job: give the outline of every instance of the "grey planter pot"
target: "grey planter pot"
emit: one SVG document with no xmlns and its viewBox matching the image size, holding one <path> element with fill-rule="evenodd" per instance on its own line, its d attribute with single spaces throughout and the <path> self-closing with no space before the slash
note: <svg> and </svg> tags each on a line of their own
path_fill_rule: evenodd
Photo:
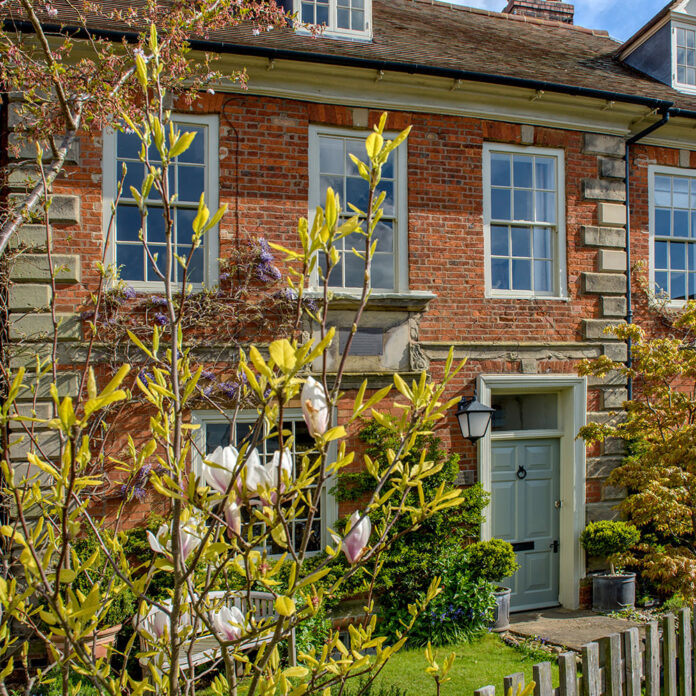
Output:
<svg viewBox="0 0 696 696">
<path fill-rule="evenodd" d="M 502 587 L 498 587 L 494 592 L 496 603 L 496 607 L 494 619 L 491 630 L 495 632 L 502 632 L 509 628 L 509 621 L 510 603 L 511 589 Z"/>
<path fill-rule="evenodd" d="M 593 575 L 593 610 L 607 612 L 624 610 L 635 606 L 635 572 L 625 574 L 607 575 Z"/>
</svg>

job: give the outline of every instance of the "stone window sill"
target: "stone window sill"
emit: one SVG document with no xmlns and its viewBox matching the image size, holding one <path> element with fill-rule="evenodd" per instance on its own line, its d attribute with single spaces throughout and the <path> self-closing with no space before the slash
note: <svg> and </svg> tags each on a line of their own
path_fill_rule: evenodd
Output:
<svg viewBox="0 0 696 696">
<path fill-rule="evenodd" d="M 368 299 L 366 308 L 374 310 L 421 312 L 425 310 L 429 302 L 437 297 L 435 293 L 424 291 L 390 292 L 380 292 L 374 291 Z M 360 294 L 339 290 L 334 290 L 329 305 L 331 309 L 349 309 L 356 308 L 360 301 Z M 309 290 L 304 293 L 305 297 L 317 300 L 322 299 L 322 292 L 317 290 Z"/>
</svg>

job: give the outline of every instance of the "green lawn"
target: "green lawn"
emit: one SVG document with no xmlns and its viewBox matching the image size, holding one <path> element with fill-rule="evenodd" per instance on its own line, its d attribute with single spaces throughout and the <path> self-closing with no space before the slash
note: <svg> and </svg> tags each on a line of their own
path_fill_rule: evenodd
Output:
<svg viewBox="0 0 696 696">
<path fill-rule="evenodd" d="M 508 646 L 496 634 L 485 634 L 478 640 L 468 643 L 435 649 L 436 658 L 440 664 L 452 652 L 457 653 L 454 665 L 450 673 L 451 681 L 444 685 L 441 692 L 442 696 L 472 696 L 475 689 L 488 685 L 495 685 L 497 694 L 503 694 L 502 685 L 503 677 L 517 672 L 524 672 L 526 683 L 532 679 L 532 665 L 549 658 Z M 422 648 L 402 651 L 388 663 L 379 678 L 382 685 L 386 686 L 393 684 L 405 690 L 408 696 L 434 696 L 435 690 L 432 678 L 426 675 L 424 671 L 426 664 Z M 558 686 L 558 671 L 556 663 L 552 662 L 554 686 Z"/>
<path fill-rule="evenodd" d="M 435 649 L 436 658 L 440 663 L 452 652 L 456 653 L 455 663 L 450 673 L 451 680 L 442 687 L 441 696 L 473 696 L 474 690 L 490 684 L 496 686 L 496 694 L 502 694 L 502 677 L 518 672 L 524 672 L 526 683 L 532 679 L 532 665 L 552 657 L 509 647 L 496 634 L 485 634 L 479 639 L 472 642 Z M 387 691 L 392 684 L 400 688 L 399 696 L 435 696 L 434 682 L 425 672 L 426 663 L 423 648 L 408 650 L 404 649 L 388 663 L 378 679 L 372 695 L 378 694 L 380 686 L 384 688 L 384 696 L 388 696 Z M 558 667 L 552 660 L 553 684 L 558 686 Z M 201 696 L 209 696 L 210 690 L 196 692 Z M 244 694 L 243 683 L 239 693 Z"/>
</svg>

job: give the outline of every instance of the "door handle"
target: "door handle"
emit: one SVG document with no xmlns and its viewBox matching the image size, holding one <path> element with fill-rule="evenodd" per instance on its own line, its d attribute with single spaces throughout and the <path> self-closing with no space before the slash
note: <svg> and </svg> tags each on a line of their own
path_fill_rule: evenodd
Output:
<svg viewBox="0 0 696 696">
<path fill-rule="evenodd" d="M 527 474 L 527 472 L 524 466 L 520 465 L 516 473 L 518 479 L 522 480 L 526 478 Z"/>
<path fill-rule="evenodd" d="M 553 553 L 558 553 L 559 551 L 559 540 L 554 540 L 550 545 L 549 547 L 553 550 Z"/>
</svg>

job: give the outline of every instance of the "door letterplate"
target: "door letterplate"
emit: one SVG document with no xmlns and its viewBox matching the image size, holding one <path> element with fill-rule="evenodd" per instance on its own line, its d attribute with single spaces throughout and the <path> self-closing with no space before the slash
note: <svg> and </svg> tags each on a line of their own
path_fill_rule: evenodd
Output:
<svg viewBox="0 0 696 696">
<path fill-rule="evenodd" d="M 523 551 L 534 550 L 535 546 L 535 541 L 526 541 L 524 542 L 520 542 L 512 543 L 512 547 L 514 552 Z"/>
</svg>

